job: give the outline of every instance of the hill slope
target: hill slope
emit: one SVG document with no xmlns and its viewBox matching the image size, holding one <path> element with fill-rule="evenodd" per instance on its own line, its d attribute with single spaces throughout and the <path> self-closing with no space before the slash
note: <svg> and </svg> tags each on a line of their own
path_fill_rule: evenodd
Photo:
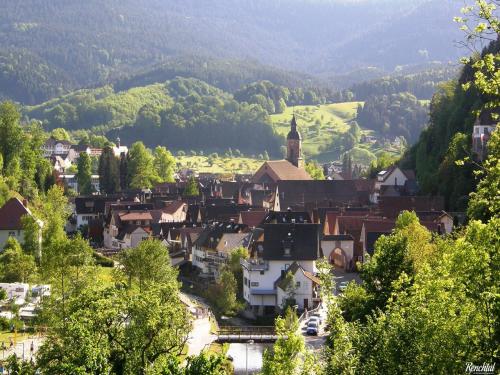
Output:
<svg viewBox="0 0 500 375">
<path fill-rule="evenodd" d="M 45 87 L 46 81 L 51 85 L 42 91 L 45 99 L 62 90 L 109 83 L 111 78 L 134 73 L 162 63 L 168 58 L 188 55 L 195 56 L 210 56 L 225 59 L 254 60 L 288 70 L 296 70 L 311 73 L 340 73 L 373 66 L 390 73 L 397 65 L 424 63 L 434 60 L 455 60 L 458 53 L 452 43 L 458 32 L 451 19 L 458 13 L 461 3 L 451 0 L 417 0 L 402 2 L 398 0 L 366 0 L 356 1 L 334 0 L 292 0 L 285 2 L 277 0 L 142 0 L 139 5 L 134 0 L 89 0 L 84 2 L 77 0 L 54 0 L 47 2 L 36 0 L 25 0 L 21 2 L 5 1 L 0 6 L 0 54 L 11 53 L 16 56 L 26 54 L 31 62 L 26 77 L 19 78 L 7 68 L 0 65 L 0 82 L 11 82 L 30 87 L 25 83 L 31 78 L 35 87 Z M 9 97 L 28 103 L 38 102 L 39 95 L 24 95 L 4 89 L 0 96 Z M 6 65 L 16 65 L 14 58 Z M 56 72 L 58 79 L 52 79 L 52 72 Z"/>
</svg>

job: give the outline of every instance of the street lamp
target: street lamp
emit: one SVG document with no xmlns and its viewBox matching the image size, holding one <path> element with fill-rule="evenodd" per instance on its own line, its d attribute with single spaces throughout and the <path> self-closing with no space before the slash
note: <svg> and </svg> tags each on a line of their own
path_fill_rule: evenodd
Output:
<svg viewBox="0 0 500 375">
<path fill-rule="evenodd" d="M 254 340 L 248 340 L 246 344 L 246 375 L 248 375 L 248 344 L 252 345 L 254 342 Z"/>
</svg>

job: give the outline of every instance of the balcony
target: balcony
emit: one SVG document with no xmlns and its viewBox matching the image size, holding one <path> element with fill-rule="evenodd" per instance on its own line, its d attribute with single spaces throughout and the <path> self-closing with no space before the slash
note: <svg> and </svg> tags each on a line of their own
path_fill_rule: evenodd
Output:
<svg viewBox="0 0 500 375">
<path fill-rule="evenodd" d="M 240 261 L 241 266 L 248 270 L 249 271 L 265 271 L 269 270 L 269 263 L 263 260 L 258 260 L 252 259 L 248 260 L 242 259 Z"/>
</svg>

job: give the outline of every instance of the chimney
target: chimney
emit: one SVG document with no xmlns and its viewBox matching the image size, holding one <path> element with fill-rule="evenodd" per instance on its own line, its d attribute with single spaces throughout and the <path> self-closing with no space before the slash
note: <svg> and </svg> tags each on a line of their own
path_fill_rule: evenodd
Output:
<svg viewBox="0 0 500 375">
<path fill-rule="evenodd" d="M 28 202 L 26 198 L 25 197 L 22 201 L 23 206 L 27 208 L 28 208 Z"/>
</svg>

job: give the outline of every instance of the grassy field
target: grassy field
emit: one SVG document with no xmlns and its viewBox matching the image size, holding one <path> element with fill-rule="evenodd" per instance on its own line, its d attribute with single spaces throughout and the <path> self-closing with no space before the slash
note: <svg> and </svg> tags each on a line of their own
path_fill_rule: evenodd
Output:
<svg viewBox="0 0 500 375">
<path fill-rule="evenodd" d="M 177 156 L 176 159 L 181 169 L 187 168 L 195 170 L 201 173 L 230 174 L 236 173 L 245 174 L 253 174 L 262 164 L 265 161 L 248 157 L 235 157 L 231 158 L 220 156 L 222 157 L 214 158 L 206 156 Z"/>
<path fill-rule="evenodd" d="M 303 149 L 305 157 L 313 157 L 319 154 L 319 147 L 329 144 L 332 138 L 335 134 L 346 132 L 350 128 L 350 123 L 356 116 L 358 104 L 364 104 L 361 102 L 348 102 L 314 106 L 297 106 L 293 108 L 289 107 L 284 113 L 271 116 L 274 129 L 279 133 L 286 136 L 289 130 L 291 118 L 294 112 L 297 119 L 298 126 L 303 138 Z"/>
<path fill-rule="evenodd" d="M 346 102 L 313 106 L 299 106 L 287 108 L 284 113 L 270 116 L 273 128 L 281 135 L 285 136 L 289 133 L 291 119 L 294 113 L 297 119 L 298 126 L 303 138 L 303 146 L 304 158 L 322 163 L 330 162 L 338 159 L 338 154 L 332 151 L 322 152 L 320 148 L 329 145 L 333 138 L 348 131 L 352 122 L 356 118 L 358 105 L 363 105 L 363 102 Z M 246 174 L 252 174 L 260 167 L 264 160 L 260 158 L 246 157 L 238 157 L 228 158 L 221 154 L 215 159 L 207 156 L 196 155 L 177 156 L 178 166 L 182 169 L 186 168 L 195 170 L 201 173 L 227 174 L 229 176 L 235 173 Z M 353 161 L 367 166 L 383 151 L 395 156 L 400 155 L 401 150 L 394 149 L 389 145 L 384 145 L 369 143 L 355 145 L 353 152 Z M 366 135 L 374 135 L 373 130 L 362 129 L 362 133 Z"/>
</svg>

